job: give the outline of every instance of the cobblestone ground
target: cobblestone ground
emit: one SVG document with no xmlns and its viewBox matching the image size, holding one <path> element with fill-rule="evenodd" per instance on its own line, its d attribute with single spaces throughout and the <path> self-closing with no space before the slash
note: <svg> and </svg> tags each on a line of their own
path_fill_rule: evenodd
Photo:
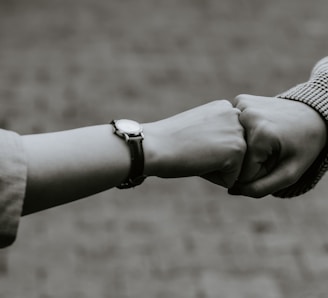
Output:
<svg viewBox="0 0 328 298">
<path fill-rule="evenodd" d="M 274 95 L 298 82 L 306 80 L 313 64 L 327 53 L 328 1 L 208 0 L 155 1 L 151 0 L 92 0 L 43 0 L 0 0 L 0 126 L 23 133 L 34 133 L 104 123 L 113 118 L 128 117 L 144 121 L 151 121 L 217 98 L 230 98 L 240 93 L 253 93 L 261 95 Z M 16 244 L 0 253 L 0 297 L 77 298 L 88 297 L 127 298 L 328 298 L 328 221 L 327 180 L 323 180 L 315 190 L 300 198 L 292 200 L 265 199 L 261 200 L 227 196 L 224 190 L 199 179 L 166 180 L 150 179 L 138 189 L 125 191 L 112 190 L 82 201 L 23 218 Z"/>
</svg>

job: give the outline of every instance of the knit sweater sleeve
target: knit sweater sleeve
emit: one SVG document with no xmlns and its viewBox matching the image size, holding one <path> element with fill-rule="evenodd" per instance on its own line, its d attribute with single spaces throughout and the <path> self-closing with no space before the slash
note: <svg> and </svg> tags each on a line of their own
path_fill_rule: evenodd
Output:
<svg viewBox="0 0 328 298">
<path fill-rule="evenodd" d="M 307 82 L 298 85 L 276 96 L 280 98 L 299 101 L 308 105 L 314 109 L 328 122 L 328 56 L 319 61 L 313 68 L 310 78 Z M 315 161 L 296 183 L 284 189 L 274 193 L 274 196 L 285 198 L 298 196 L 308 191 L 314 187 L 324 175 L 328 168 L 328 145 L 326 145 Z"/>
</svg>

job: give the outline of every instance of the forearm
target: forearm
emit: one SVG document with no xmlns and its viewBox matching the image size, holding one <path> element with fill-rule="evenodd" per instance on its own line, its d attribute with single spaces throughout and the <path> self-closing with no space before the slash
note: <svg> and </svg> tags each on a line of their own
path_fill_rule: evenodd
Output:
<svg viewBox="0 0 328 298">
<path fill-rule="evenodd" d="M 130 165 L 130 158 L 128 148 L 124 142 L 112 133 L 112 127 L 109 125 L 99 125 L 60 132 L 34 135 L 27 135 L 22 137 L 25 150 L 27 155 L 28 169 L 27 186 L 25 199 L 24 203 L 23 214 L 31 213 L 73 201 L 108 189 L 117 185 L 127 177 Z"/>
</svg>

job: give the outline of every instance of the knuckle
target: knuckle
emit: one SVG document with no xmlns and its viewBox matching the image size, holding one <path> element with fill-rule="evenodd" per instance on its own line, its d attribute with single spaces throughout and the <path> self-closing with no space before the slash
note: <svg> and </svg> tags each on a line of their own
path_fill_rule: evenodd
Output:
<svg viewBox="0 0 328 298">
<path fill-rule="evenodd" d="M 248 97 L 250 95 L 246 94 L 240 94 L 238 95 L 234 98 L 238 101 L 242 100 Z"/>
<path fill-rule="evenodd" d="M 222 169 L 224 172 L 228 172 L 230 173 L 236 170 L 237 166 L 237 161 L 233 158 L 229 158 L 227 159 L 226 159 L 222 165 Z"/>
<path fill-rule="evenodd" d="M 232 123 L 234 122 L 232 121 L 236 121 L 239 123 L 238 119 L 238 115 L 234 110 L 232 105 L 228 100 L 224 99 L 220 100 L 216 100 L 211 102 L 209 107 L 209 111 L 208 115 L 214 116 L 215 117 L 219 117 L 225 115 L 225 117 L 230 117 L 229 121 Z"/>
<path fill-rule="evenodd" d="M 239 117 L 241 115 L 241 111 L 238 109 L 234 107 L 233 108 L 232 110 L 234 114 L 235 114 Z"/>
<path fill-rule="evenodd" d="M 256 199 L 259 199 L 264 197 L 269 194 L 264 192 L 263 191 L 263 190 L 255 184 L 248 186 L 246 191 L 245 192 L 246 195 Z"/>
<path fill-rule="evenodd" d="M 224 110 L 232 108 L 232 106 L 230 102 L 224 99 L 220 100 L 216 100 L 209 102 L 207 106 L 209 110 L 209 113 L 214 115 L 219 113 L 223 111 Z"/>
<path fill-rule="evenodd" d="M 288 186 L 289 186 L 295 183 L 296 183 L 299 178 L 299 174 L 296 168 L 292 166 L 290 166 L 285 170 L 284 181 L 287 187 Z"/>
<path fill-rule="evenodd" d="M 257 110 L 255 108 L 245 107 L 241 113 L 241 115 L 242 115 L 247 118 L 251 119 L 254 118 L 258 118 L 259 114 Z"/>
<path fill-rule="evenodd" d="M 232 108 L 232 106 L 231 102 L 226 99 L 221 99 L 219 100 L 215 100 L 214 102 L 218 107 L 223 105 L 224 106 L 231 108 Z"/>
<path fill-rule="evenodd" d="M 236 96 L 236 99 L 240 101 L 247 100 L 251 98 L 252 97 L 254 96 L 249 94 L 244 93 L 242 94 L 240 94 Z"/>
<path fill-rule="evenodd" d="M 245 102 L 249 96 L 248 94 L 240 94 L 236 96 L 233 101 L 235 107 L 241 110 L 245 107 L 244 101 Z"/>
</svg>

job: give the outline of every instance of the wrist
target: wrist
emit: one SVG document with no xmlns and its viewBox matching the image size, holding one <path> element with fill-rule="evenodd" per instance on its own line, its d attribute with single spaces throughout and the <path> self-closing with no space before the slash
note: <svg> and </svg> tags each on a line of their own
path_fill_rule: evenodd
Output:
<svg viewBox="0 0 328 298">
<path fill-rule="evenodd" d="M 145 123 L 147 124 L 142 124 L 144 133 L 144 137 L 143 146 L 145 159 L 144 172 L 145 176 L 161 176 L 161 172 L 162 164 L 161 159 L 162 159 L 160 154 L 162 145 L 160 141 L 159 135 L 160 133 L 158 128 L 155 128 L 155 123 Z"/>
<path fill-rule="evenodd" d="M 322 143 L 322 147 L 326 144 L 327 136 L 327 124 L 326 120 L 320 111 L 314 106 L 302 101 L 295 101 L 298 105 L 302 106 L 305 112 L 303 118 L 314 128 L 312 128 L 319 137 L 319 138 Z"/>
</svg>

